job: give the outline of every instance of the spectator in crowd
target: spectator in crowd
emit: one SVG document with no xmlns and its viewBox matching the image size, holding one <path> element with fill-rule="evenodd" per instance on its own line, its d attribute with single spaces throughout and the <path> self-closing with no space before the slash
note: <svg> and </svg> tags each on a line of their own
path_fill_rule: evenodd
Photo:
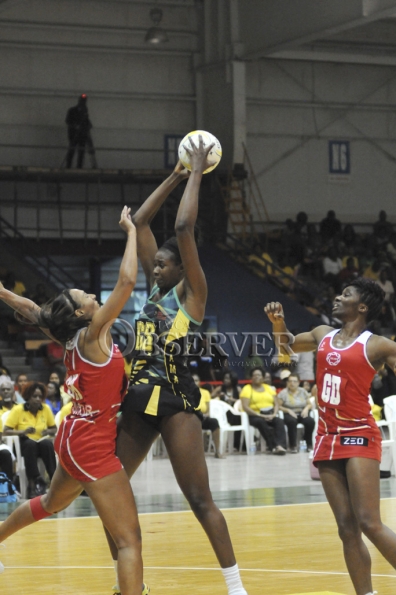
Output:
<svg viewBox="0 0 396 595">
<path fill-rule="evenodd" d="M 359 263 L 359 259 L 357 255 L 356 254 L 356 250 L 354 246 L 351 246 L 346 249 L 344 249 L 342 259 L 342 265 L 344 269 L 347 265 L 348 258 L 352 258 L 354 267 L 359 271 L 360 266 Z"/>
<path fill-rule="evenodd" d="M 315 357 L 314 352 L 303 352 L 295 355 L 299 356 L 298 358 L 295 371 L 298 375 L 301 381 L 306 381 L 313 382 L 315 378 Z"/>
<path fill-rule="evenodd" d="M 6 366 L 3 363 L 2 355 L 0 353 L 0 375 L 4 375 L 5 376 L 10 377 L 10 372 Z"/>
<path fill-rule="evenodd" d="M 395 265 L 396 263 L 396 233 L 392 233 L 386 246 L 386 248 L 387 254 L 393 265 Z"/>
<path fill-rule="evenodd" d="M 54 370 L 58 369 L 64 369 L 64 362 L 63 358 L 64 356 L 63 349 L 60 344 L 54 341 L 52 341 L 47 344 L 43 345 L 44 358 L 46 362 L 50 369 Z"/>
<path fill-rule="evenodd" d="M 15 294 L 20 296 L 24 296 L 26 292 L 26 288 L 22 281 L 17 280 L 13 272 L 8 272 L 3 281 L 4 288 L 7 289 Z"/>
<path fill-rule="evenodd" d="M 51 297 L 47 291 L 47 290 L 44 284 L 40 283 L 36 285 L 36 287 L 35 291 L 33 294 L 31 298 L 36 304 L 40 306 L 46 303 L 50 298 Z"/>
<path fill-rule="evenodd" d="M 323 242 L 325 243 L 330 241 L 336 236 L 340 235 L 341 231 L 341 222 L 336 218 L 336 214 L 334 210 L 329 210 L 326 217 L 321 221 L 320 226 L 320 234 Z"/>
<path fill-rule="evenodd" d="M 381 268 L 379 275 L 379 279 L 375 282 L 382 288 L 385 293 L 385 302 L 389 304 L 393 302 L 395 292 L 394 287 L 392 283 L 389 279 L 388 272 L 387 268 Z"/>
<path fill-rule="evenodd" d="M 200 402 L 197 409 L 198 415 L 201 420 L 203 430 L 210 430 L 212 435 L 213 442 L 215 450 L 215 458 L 225 458 L 220 451 L 220 428 L 218 420 L 209 416 L 209 404 L 211 400 L 211 395 L 209 391 L 201 387 L 200 379 L 197 374 L 193 374 L 193 379 L 201 394 Z"/>
<path fill-rule="evenodd" d="M 56 434 L 56 427 L 54 417 L 49 406 L 44 403 L 46 396 L 46 387 L 40 382 L 29 382 L 24 391 L 25 405 L 16 405 L 8 415 L 4 429 L 4 435 L 15 435 L 20 437 L 21 452 L 25 462 L 26 473 L 28 481 L 28 498 L 32 498 L 46 493 L 46 481 L 40 474 L 38 467 L 38 458 L 42 458 L 50 480 L 55 472 L 56 462 L 53 442 L 48 438 Z"/>
<path fill-rule="evenodd" d="M 334 286 L 338 281 L 338 276 L 342 268 L 342 262 L 338 255 L 337 251 L 332 245 L 328 251 L 327 255 L 323 259 L 323 267 L 324 281 Z"/>
<path fill-rule="evenodd" d="M 59 385 L 56 382 L 50 381 L 47 384 L 47 393 L 46 404 L 50 407 L 52 412 L 54 416 L 59 412 L 62 406 L 62 402 Z"/>
<path fill-rule="evenodd" d="M 14 386 L 13 381 L 7 377 L 3 376 L 0 379 L 0 416 L 12 410 L 15 405 Z"/>
<path fill-rule="evenodd" d="M 78 151 L 77 162 L 77 168 L 83 167 L 85 149 L 86 145 L 91 159 L 93 168 L 97 167 L 94 148 L 91 134 L 92 124 L 89 118 L 87 103 L 87 96 L 83 93 L 79 99 L 77 105 L 69 109 L 67 113 L 66 119 L 69 147 L 66 157 L 66 168 L 71 168 L 76 147 Z"/>
<path fill-rule="evenodd" d="M 258 429 L 260 433 L 266 442 L 268 451 L 276 455 L 286 455 L 286 439 L 284 423 L 278 416 L 278 401 L 276 397 L 276 392 L 269 386 L 264 383 L 264 373 L 262 368 L 254 368 L 251 372 L 251 384 L 245 385 L 242 389 L 240 394 L 243 410 L 249 415 L 249 424 Z"/>
<path fill-rule="evenodd" d="M 10 450 L 2 440 L 3 426 L 1 412 L 0 413 L 0 471 L 4 473 L 10 481 L 13 481 L 13 462 L 12 455 Z"/>
<path fill-rule="evenodd" d="M 393 227 L 391 223 L 387 219 L 387 215 L 386 211 L 382 210 L 379 213 L 379 217 L 378 221 L 374 223 L 373 228 L 373 234 L 376 239 L 377 243 L 381 245 L 388 242 L 393 232 Z"/>
<path fill-rule="evenodd" d="M 59 422 L 59 426 L 65 417 L 71 413 L 73 405 L 73 401 L 69 401 L 66 405 L 63 405 L 60 411 Z"/>
<path fill-rule="evenodd" d="M 374 280 L 374 281 L 378 281 L 380 275 L 381 267 L 381 261 L 377 258 L 375 258 L 373 262 L 368 266 L 364 269 L 363 277 Z"/>
<path fill-rule="evenodd" d="M 23 397 L 23 391 L 28 382 L 29 382 L 27 374 L 23 373 L 19 373 L 16 379 L 15 386 L 15 402 L 18 404 L 24 404 L 25 402 L 24 398 Z"/>
<path fill-rule="evenodd" d="M 240 393 L 241 389 L 238 385 L 238 375 L 234 372 L 226 371 L 223 375 L 223 384 L 215 388 L 213 392 L 213 398 L 219 398 L 231 406 L 233 406 L 239 398 Z"/>
<path fill-rule="evenodd" d="M 355 265 L 355 257 L 349 256 L 346 261 L 346 266 L 339 271 L 338 278 L 340 283 L 340 287 L 352 280 L 358 276 L 359 272 Z"/>
<path fill-rule="evenodd" d="M 299 386 L 300 382 L 299 374 L 291 373 L 287 380 L 286 388 L 278 393 L 279 407 L 284 414 L 284 422 L 288 430 L 289 444 L 290 452 L 297 453 L 297 424 L 304 424 L 304 439 L 307 444 L 308 450 L 312 450 L 312 436 L 315 424 L 314 420 L 309 414 L 311 407 L 310 395 L 307 391 Z"/>
<path fill-rule="evenodd" d="M 59 387 L 61 397 L 63 405 L 66 405 L 71 399 L 71 395 L 70 395 L 64 390 L 63 381 L 63 377 L 61 377 L 58 371 L 54 370 L 50 374 L 48 382 L 52 382 L 56 383 Z"/>
<path fill-rule="evenodd" d="M 346 224 L 342 232 L 341 238 L 345 246 L 349 249 L 354 247 L 356 243 L 356 233 L 353 226 L 350 224 Z"/>
<path fill-rule="evenodd" d="M 307 381 L 309 380 L 306 380 L 302 381 L 302 387 L 307 393 L 311 395 L 311 388 L 312 390 L 311 382 Z"/>
</svg>

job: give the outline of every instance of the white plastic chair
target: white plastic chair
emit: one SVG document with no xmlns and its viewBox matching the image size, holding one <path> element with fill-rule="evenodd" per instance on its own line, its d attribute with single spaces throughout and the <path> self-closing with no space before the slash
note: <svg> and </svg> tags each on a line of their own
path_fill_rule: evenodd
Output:
<svg viewBox="0 0 396 595">
<path fill-rule="evenodd" d="M 19 476 L 20 488 L 20 493 L 22 498 L 27 498 L 27 493 L 28 483 L 24 459 L 21 453 L 21 450 L 19 436 L 5 436 L 3 432 L 3 439 L 6 445 L 10 447 L 13 452 L 15 452 L 16 460 L 16 472 Z M 40 457 L 38 460 L 38 467 L 41 475 L 44 477 L 46 472 L 45 466 L 43 461 Z M 3 413 L 2 418 L 3 430 L 6 425 L 6 421 L 10 411 Z"/>
<path fill-rule="evenodd" d="M 242 431 L 242 438 L 240 448 L 243 446 L 242 440 L 244 439 L 246 444 L 248 444 L 249 436 L 249 431 L 245 424 L 243 424 L 241 419 L 241 425 L 230 425 L 227 418 L 227 411 L 229 411 L 235 415 L 238 415 L 242 417 L 241 412 L 237 411 L 229 405 L 218 399 L 212 399 L 209 404 L 209 416 L 218 420 L 220 429 L 220 454 L 224 454 L 226 442 L 225 441 L 226 435 L 228 438 L 228 447 L 229 453 L 233 453 L 233 442 L 234 432 L 238 431 Z"/>
<path fill-rule="evenodd" d="M 241 415 L 241 423 L 245 428 L 245 433 L 248 437 L 248 439 L 245 438 L 246 449 L 248 455 L 254 454 L 252 447 L 255 443 L 255 436 L 260 444 L 260 448 L 261 452 L 266 452 L 266 442 L 260 433 L 258 429 L 251 425 L 249 421 L 249 416 L 243 409 L 242 401 L 239 398 L 234 404 L 234 408 L 233 413 L 237 415 Z M 242 441 L 241 443 L 240 450 L 242 449 Z"/>
<path fill-rule="evenodd" d="M 392 395 L 383 399 L 384 407 L 384 412 L 386 419 L 384 420 L 377 421 L 377 424 L 380 428 L 383 438 L 382 442 L 383 452 L 386 448 L 390 448 L 391 458 L 391 466 L 390 470 L 392 475 L 396 475 L 396 395 Z M 389 439 L 386 437 L 383 430 L 384 426 L 388 428 Z M 372 403 L 371 395 L 369 395 L 369 401 Z"/>
</svg>

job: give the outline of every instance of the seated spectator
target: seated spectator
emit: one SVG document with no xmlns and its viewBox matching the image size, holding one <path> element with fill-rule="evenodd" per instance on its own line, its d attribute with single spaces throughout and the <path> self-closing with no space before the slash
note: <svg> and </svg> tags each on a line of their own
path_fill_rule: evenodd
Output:
<svg viewBox="0 0 396 595">
<path fill-rule="evenodd" d="M 393 232 L 393 227 L 391 223 L 387 219 L 387 215 L 386 211 L 382 210 L 379 213 L 379 217 L 378 221 L 374 223 L 373 228 L 373 234 L 376 240 L 377 244 L 382 245 L 388 242 Z"/>
<path fill-rule="evenodd" d="M 6 376 L 10 378 L 10 372 L 6 366 L 3 363 L 2 355 L 0 353 L 0 376 L 2 375 Z"/>
<path fill-rule="evenodd" d="M 385 293 L 385 302 L 390 303 L 393 301 L 395 292 L 394 287 L 388 276 L 388 269 L 384 268 L 380 270 L 379 278 L 376 282 L 383 290 Z"/>
<path fill-rule="evenodd" d="M 355 265 L 355 258 L 351 256 L 346 259 L 346 266 L 339 271 L 338 278 L 340 283 L 340 287 L 356 278 L 359 274 L 358 270 Z"/>
<path fill-rule="evenodd" d="M 223 375 L 223 384 L 215 388 L 213 392 L 213 398 L 219 398 L 231 406 L 233 406 L 239 398 L 240 393 L 241 389 L 238 385 L 238 377 L 236 373 L 226 371 Z"/>
<path fill-rule="evenodd" d="M 289 444 L 290 452 L 297 453 L 297 424 L 300 423 L 304 425 L 304 439 L 307 444 L 308 450 L 312 450 L 312 436 L 315 424 L 314 419 L 308 415 L 311 408 L 310 394 L 307 391 L 299 386 L 300 382 L 299 376 L 295 373 L 291 373 L 287 380 L 287 387 L 278 393 L 279 407 L 284 414 L 284 422 L 288 430 Z"/>
<path fill-rule="evenodd" d="M 10 272 L 4 277 L 3 284 L 5 289 L 7 289 L 20 296 L 24 296 L 26 292 L 26 288 L 24 284 L 20 281 L 16 280 L 14 273 Z"/>
<path fill-rule="evenodd" d="M 201 394 L 201 399 L 197 411 L 202 424 L 202 430 L 211 430 L 215 452 L 215 458 L 225 458 L 220 451 L 220 428 L 218 420 L 209 416 L 209 404 L 211 400 L 211 395 L 209 391 L 200 386 L 200 379 L 197 374 L 193 374 L 193 378 L 196 385 L 199 389 Z"/>
<path fill-rule="evenodd" d="M 328 242 L 341 233 L 341 223 L 336 217 L 335 210 L 329 210 L 326 217 L 321 221 L 320 226 L 320 233 L 323 244 Z"/>
<path fill-rule="evenodd" d="M 38 458 L 42 459 L 48 474 L 51 480 L 55 471 L 56 465 L 54 446 L 49 437 L 56 435 L 56 427 L 53 415 L 50 408 L 44 402 L 46 395 L 46 388 L 41 382 L 29 382 L 24 391 L 25 405 L 16 405 L 11 411 L 4 427 L 4 435 L 15 435 L 20 437 L 21 451 L 25 461 L 26 474 L 28 481 L 28 499 L 46 493 L 46 480 L 39 474 L 38 463 Z"/>
<path fill-rule="evenodd" d="M 60 375 L 58 371 L 54 371 L 50 374 L 48 382 L 53 382 L 57 384 L 58 384 L 62 401 L 62 404 L 65 405 L 70 401 L 72 397 L 64 390 L 63 380 Z"/>
<path fill-rule="evenodd" d="M 330 247 L 327 256 L 324 257 L 322 262 L 323 268 L 324 281 L 333 285 L 337 283 L 338 279 L 338 275 L 342 269 L 342 262 L 338 255 L 337 251 L 334 247 Z"/>
<path fill-rule="evenodd" d="M 15 406 L 14 383 L 8 377 L 2 376 L 0 379 L 0 416 L 9 411 Z"/>
<path fill-rule="evenodd" d="M 251 373 L 251 384 L 245 385 L 240 394 L 243 410 L 249 415 L 249 424 L 258 429 L 260 433 L 265 440 L 267 445 L 267 451 L 271 452 L 276 455 L 286 455 L 286 439 L 284 423 L 277 415 L 278 411 L 278 402 L 276 398 L 276 392 L 269 386 L 264 383 L 264 374 L 262 368 L 254 368 Z"/>
<path fill-rule="evenodd" d="M 13 461 L 11 452 L 9 448 L 3 443 L 2 439 L 3 427 L 2 420 L 0 414 L 0 471 L 4 473 L 10 481 L 13 481 Z"/>
<path fill-rule="evenodd" d="M 24 404 L 25 402 L 24 398 L 23 397 L 23 391 L 28 382 L 29 382 L 27 374 L 21 373 L 17 376 L 16 380 L 15 401 L 18 404 Z"/>
<path fill-rule="evenodd" d="M 380 260 L 377 258 L 368 266 L 367 266 L 363 273 L 363 277 L 371 279 L 375 281 L 379 279 L 381 268 L 381 264 Z"/>
<path fill-rule="evenodd" d="M 315 378 L 315 357 L 314 352 L 302 352 L 297 354 L 298 358 L 295 371 L 299 376 L 301 381 L 308 381 L 313 382 Z"/>
<path fill-rule="evenodd" d="M 311 397 L 311 391 L 312 385 L 311 387 L 311 382 L 307 380 L 303 380 L 305 381 L 302 381 L 302 387 Z"/>
<path fill-rule="evenodd" d="M 54 416 L 59 412 L 62 406 L 62 402 L 59 385 L 56 382 L 50 381 L 47 384 L 47 397 L 45 402 L 51 409 Z"/>
</svg>

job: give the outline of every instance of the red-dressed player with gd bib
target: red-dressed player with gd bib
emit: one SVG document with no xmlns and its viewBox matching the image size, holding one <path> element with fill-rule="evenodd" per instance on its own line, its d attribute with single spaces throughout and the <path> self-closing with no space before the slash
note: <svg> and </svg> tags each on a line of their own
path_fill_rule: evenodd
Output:
<svg viewBox="0 0 396 595">
<path fill-rule="evenodd" d="M 268 303 L 264 309 L 272 323 L 275 339 L 282 353 L 290 353 L 290 346 L 295 353 L 317 350 L 317 374 L 319 421 L 314 453 L 314 463 L 318 466 L 321 480 L 328 500 L 334 514 L 343 545 L 346 564 L 357 595 L 373 595 L 370 553 L 362 539 L 362 532 L 372 542 L 391 565 L 396 569 L 396 534 L 383 524 L 380 517 L 379 467 L 381 459 L 381 435 L 372 416 L 368 399 L 372 380 L 376 372 L 385 364 L 396 372 L 396 344 L 388 339 L 373 334 L 366 330 L 367 324 L 380 313 L 384 299 L 384 292 L 375 282 L 368 279 L 358 278 L 349 284 L 335 300 L 333 308 L 333 315 L 343 323 L 340 330 L 324 325 L 294 337 L 287 331 L 282 306 L 277 302 Z"/>
</svg>

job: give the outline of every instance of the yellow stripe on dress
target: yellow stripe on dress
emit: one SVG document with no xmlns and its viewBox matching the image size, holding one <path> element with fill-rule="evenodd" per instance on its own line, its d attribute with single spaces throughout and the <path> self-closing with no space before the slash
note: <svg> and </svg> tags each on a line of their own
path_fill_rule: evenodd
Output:
<svg viewBox="0 0 396 595">
<path fill-rule="evenodd" d="M 152 392 L 151 396 L 144 413 L 145 413 L 149 415 L 157 416 L 160 393 L 160 389 L 161 387 L 157 385 L 155 385 Z"/>
</svg>

